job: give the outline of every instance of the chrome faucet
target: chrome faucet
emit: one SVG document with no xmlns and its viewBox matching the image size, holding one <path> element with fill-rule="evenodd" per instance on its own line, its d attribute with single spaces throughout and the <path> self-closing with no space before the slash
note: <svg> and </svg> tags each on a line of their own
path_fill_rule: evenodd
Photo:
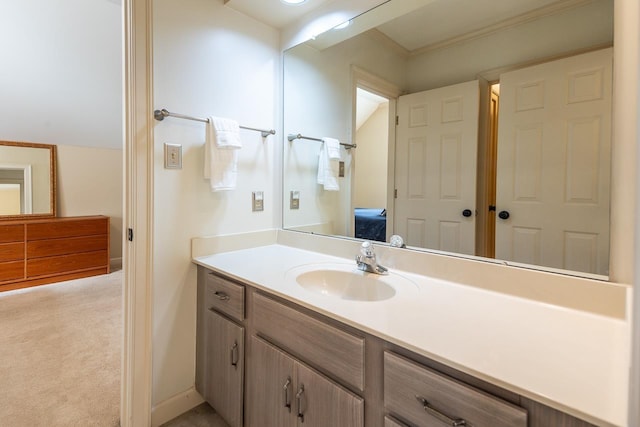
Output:
<svg viewBox="0 0 640 427">
<path fill-rule="evenodd" d="M 356 255 L 355 259 L 357 264 L 358 269 L 368 272 L 383 275 L 388 273 L 388 269 L 378 264 L 377 263 L 376 257 L 372 243 L 368 241 L 366 241 L 361 244 L 360 254 Z"/>
</svg>

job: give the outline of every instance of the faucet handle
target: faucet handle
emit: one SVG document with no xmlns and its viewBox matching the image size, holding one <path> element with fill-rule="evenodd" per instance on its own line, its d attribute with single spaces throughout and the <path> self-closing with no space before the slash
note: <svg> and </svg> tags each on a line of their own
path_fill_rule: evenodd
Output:
<svg viewBox="0 0 640 427">
<path fill-rule="evenodd" d="M 370 241 L 366 241 L 362 243 L 361 248 L 361 252 L 364 256 L 368 257 L 372 257 L 375 256 L 374 251 L 373 245 Z"/>
</svg>

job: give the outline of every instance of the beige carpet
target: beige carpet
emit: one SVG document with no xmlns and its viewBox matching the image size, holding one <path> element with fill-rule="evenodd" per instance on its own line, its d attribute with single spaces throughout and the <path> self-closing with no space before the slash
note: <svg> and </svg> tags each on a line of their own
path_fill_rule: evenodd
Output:
<svg viewBox="0 0 640 427">
<path fill-rule="evenodd" d="M 0 426 L 22 427 L 119 426 L 121 336 L 122 270 L 110 274 L 21 290 L 0 293 Z"/>
</svg>

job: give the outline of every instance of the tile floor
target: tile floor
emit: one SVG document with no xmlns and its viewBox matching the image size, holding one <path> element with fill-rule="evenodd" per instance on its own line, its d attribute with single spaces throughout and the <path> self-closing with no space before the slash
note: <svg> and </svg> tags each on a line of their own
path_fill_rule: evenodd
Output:
<svg viewBox="0 0 640 427">
<path fill-rule="evenodd" d="M 161 427 L 229 427 L 222 419 L 207 403 L 204 403 L 162 425 Z"/>
</svg>

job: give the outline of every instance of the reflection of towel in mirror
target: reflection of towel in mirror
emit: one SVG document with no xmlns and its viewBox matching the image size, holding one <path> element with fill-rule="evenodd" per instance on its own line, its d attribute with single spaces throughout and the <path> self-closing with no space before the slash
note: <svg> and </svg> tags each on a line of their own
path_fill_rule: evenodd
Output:
<svg viewBox="0 0 640 427">
<path fill-rule="evenodd" d="M 237 167 L 238 149 L 242 148 L 240 137 L 238 123 L 234 120 L 222 118 L 209 117 L 206 126 L 206 134 L 204 163 L 204 178 L 210 180 L 210 186 L 212 191 L 222 191 L 235 189 L 237 178 Z"/>
<path fill-rule="evenodd" d="M 323 185 L 326 191 L 339 191 L 338 175 L 339 169 L 339 161 L 341 155 L 339 141 L 336 139 L 323 137 L 323 142 L 319 156 L 317 183 Z"/>
</svg>

